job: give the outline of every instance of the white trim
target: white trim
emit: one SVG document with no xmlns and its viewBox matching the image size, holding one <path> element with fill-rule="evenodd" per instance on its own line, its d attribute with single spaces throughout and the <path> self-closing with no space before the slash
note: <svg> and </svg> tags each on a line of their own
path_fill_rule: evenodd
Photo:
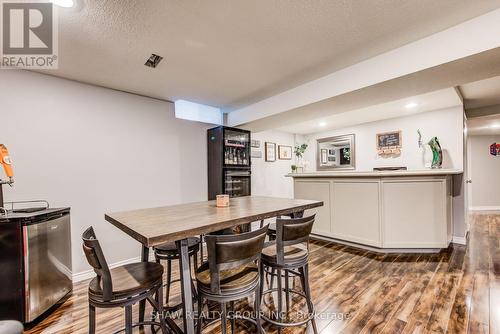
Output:
<svg viewBox="0 0 500 334">
<path fill-rule="evenodd" d="M 353 242 L 337 239 L 333 237 L 318 235 L 313 233 L 310 238 L 326 241 L 333 242 L 354 247 L 357 248 L 371 251 L 379 253 L 438 253 L 442 248 L 382 248 L 366 245 L 360 244 Z"/>
<path fill-rule="evenodd" d="M 95 277 L 95 273 L 93 269 L 89 269 L 91 270 L 88 270 L 77 273 L 72 274 L 72 282 L 75 283 L 83 281 Z M 114 263 L 109 265 L 110 270 L 111 269 L 128 264 L 139 262 L 141 261 L 141 257 L 139 256 L 137 257 L 136 257 L 120 261 Z M 154 261 L 154 255 L 150 253 L 150 261 Z"/>
<path fill-rule="evenodd" d="M 466 237 L 461 237 L 453 236 L 452 239 L 452 243 L 456 244 L 465 245 L 467 244 L 467 240 Z"/>
<path fill-rule="evenodd" d="M 500 206 L 473 206 L 468 209 L 471 211 L 500 211 Z"/>
</svg>

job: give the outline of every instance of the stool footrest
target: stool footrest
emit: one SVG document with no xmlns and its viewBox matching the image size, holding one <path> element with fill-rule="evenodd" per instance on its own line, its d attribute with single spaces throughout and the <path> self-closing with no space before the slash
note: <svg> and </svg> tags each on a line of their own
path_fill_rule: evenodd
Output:
<svg viewBox="0 0 500 334">
<path fill-rule="evenodd" d="M 315 315 L 315 311 L 314 307 L 311 302 L 312 310 L 305 319 L 297 322 L 282 322 L 272 319 L 264 314 L 261 314 L 261 318 L 265 321 L 277 326 L 282 327 L 292 327 L 304 325 L 314 319 Z M 294 290 L 288 290 L 289 293 L 301 296 L 307 300 L 306 294 L 300 291 Z M 265 300 L 264 296 L 273 292 L 277 292 L 279 288 L 270 289 L 263 291 L 262 296 L 263 300 Z M 284 292 L 287 290 L 283 289 L 281 290 Z"/>
<path fill-rule="evenodd" d="M 234 316 L 228 315 L 227 318 L 227 320 L 244 320 L 250 322 L 256 326 L 257 326 L 257 321 L 254 319 L 248 317 L 242 316 Z M 218 321 L 221 321 L 221 318 L 204 318 L 202 319 L 206 319 L 210 320 L 207 324 L 206 322 L 204 327 L 202 327 L 202 330 L 210 326 L 214 323 Z M 262 333 L 265 334 L 267 334 L 266 333 L 263 327 L 262 329 Z M 199 320 L 200 321 L 202 318 L 200 318 Z"/>
<path fill-rule="evenodd" d="M 153 326 L 157 326 L 161 328 L 161 324 L 159 322 L 153 321 L 144 321 L 140 322 L 132 324 L 132 328 L 138 327 L 141 326 L 149 326 L 147 325 Z M 119 330 L 112 333 L 115 334 L 117 334 L 125 331 L 126 329 L 127 328 L 123 328 Z"/>
</svg>

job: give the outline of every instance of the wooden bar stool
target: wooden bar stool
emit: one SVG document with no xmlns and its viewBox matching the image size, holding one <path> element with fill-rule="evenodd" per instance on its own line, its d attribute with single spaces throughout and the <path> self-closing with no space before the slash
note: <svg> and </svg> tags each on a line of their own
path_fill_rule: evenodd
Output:
<svg viewBox="0 0 500 334">
<path fill-rule="evenodd" d="M 270 272 L 266 271 L 266 282 L 268 282 L 271 289 L 274 287 L 274 278 L 276 275 L 276 269 L 273 269 L 269 268 Z M 276 239 L 276 222 L 273 222 L 269 224 L 268 233 L 268 237 L 270 241 L 272 241 Z M 278 216 L 276 219 L 280 219 L 283 217 L 292 218 L 302 218 L 304 213 L 303 211 L 299 211 L 301 212 L 297 212 L 285 215 Z M 282 274 L 287 280 L 288 282 L 288 278 L 290 273 L 286 271 L 285 270 Z M 264 221 L 265 220 L 261 220 L 260 224 L 262 228 Z M 268 269 L 267 267 L 266 270 Z M 270 280 L 269 278 L 270 275 Z"/>
<path fill-rule="evenodd" d="M 265 293 L 261 284 L 261 296 L 277 291 L 278 299 L 278 318 L 273 320 L 270 316 L 262 315 L 263 319 L 277 326 L 280 334 L 283 327 L 294 327 L 303 325 L 311 322 L 314 333 L 318 333 L 315 318 L 314 308 L 310 292 L 308 272 L 308 245 L 309 237 L 314 223 L 315 215 L 303 218 L 281 219 L 276 219 L 276 238 L 275 243 L 265 248 L 262 253 L 261 268 L 261 280 L 263 280 L 266 269 L 271 269 L 272 275 L 277 277 L 278 286 L 277 289 L 270 287 Z M 294 322 L 284 322 L 282 308 L 282 295 L 285 291 L 286 299 L 286 309 L 288 315 L 289 307 L 289 294 L 294 294 L 299 295 L 306 299 L 309 314 L 305 319 Z M 290 272 L 300 277 L 303 292 L 290 289 L 288 281 Z M 285 286 L 283 290 L 282 283 L 283 273 L 285 278 Z"/>
<path fill-rule="evenodd" d="M 196 274 L 198 289 L 198 313 L 197 334 L 201 333 L 203 326 L 203 304 L 205 300 L 221 303 L 221 328 L 222 334 L 227 334 L 227 302 L 233 307 L 234 302 L 251 295 L 255 294 L 255 318 L 231 315 L 231 329 L 234 334 L 235 319 L 241 319 L 249 321 L 255 324 L 257 328 L 257 333 L 262 333 L 260 314 L 260 284 L 259 273 L 261 252 L 266 238 L 267 225 L 258 230 L 240 234 L 228 235 L 209 235 L 205 237 L 207 245 L 208 261 L 198 268 Z"/>
<path fill-rule="evenodd" d="M 166 287 L 165 300 L 165 306 L 168 307 L 169 305 L 170 293 L 171 285 L 176 282 L 180 282 L 180 277 L 176 279 L 172 280 L 172 261 L 179 261 L 180 255 L 177 246 L 175 242 L 170 242 L 159 245 L 153 248 L 155 257 L 156 263 L 161 263 L 161 259 L 167 261 L 167 265 L 166 282 L 164 286 Z M 200 250 L 200 239 L 196 238 L 188 238 L 188 252 L 190 260 L 190 265 L 193 264 L 195 270 L 198 266 L 198 253 Z M 193 283 L 192 284 L 193 297 L 196 298 L 196 289 Z M 169 308 L 172 309 L 176 309 L 182 305 L 180 304 Z"/>
<path fill-rule="evenodd" d="M 83 243 L 83 249 L 89 264 L 92 266 L 97 276 L 89 284 L 89 333 L 94 334 L 96 329 L 95 308 L 104 308 L 125 307 L 125 334 L 132 334 L 133 327 L 147 325 L 156 326 L 160 327 L 163 333 L 167 333 L 167 330 L 163 315 L 162 290 L 162 283 L 163 267 L 157 263 L 145 262 L 134 263 L 121 266 L 110 270 L 106 261 L 98 240 L 95 235 L 93 228 L 89 227 L 82 235 Z M 159 312 L 158 321 L 145 321 L 134 324 L 132 322 L 132 305 L 143 300 L 148 300 L 155 311 Z M 155 293 L 158 297 L 154 299 Z M 123 331 L 123 329 L 116 332 L 115 333 Z"/>
</svg>

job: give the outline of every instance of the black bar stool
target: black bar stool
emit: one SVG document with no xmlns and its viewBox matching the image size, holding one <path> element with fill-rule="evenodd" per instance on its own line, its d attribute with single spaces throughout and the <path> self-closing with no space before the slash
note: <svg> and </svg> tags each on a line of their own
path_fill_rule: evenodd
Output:
<svg viewBox="0 0 500 334">
<path fill-rule="evenodd" d="M 257 328 L 257 333 L 263 333 L 260 318 L 260 281 L 259 277 L 260 259 L 267 232 L 267 226 L 258 230 L 240 234 L 228 235 L 209 235 L 205 237 L 207 245 L 208 261 L 198 268 L 196 275 L 198 290 L 198 313 L 197 334 L 201 333 L 203 325 L 203 304 L 205 300 L 221 303 L 221 328 L 222 334 L 227 334 L 227 302 L 233 307 L 234 302 L 253 294 L 255 295 L 255 318 L 251 319 L 246 317 L 231 315 L 231 329 L 234 334 L 235 319 L 242 319 L 247 320 L 255 324 Z"/>
<path fill-rule="evenodd" d="M 308 243 L 315 216 L 313 216 L 302 218 L 282 219 L 278 218 L 276 221 L 276 238 L 275 243 L 265 248 L 262 253 L 261 267 L 261 280 L 263 280 L 266 269 L 271 269 L 272 275 L 277 277 L 278 286 L 277 289 L 270 287 L 265 293 L 261 284 L 261 295 L 269 294 L 277 290 L 278 300 L 278 316 L 276 320 L 262 314 L 263 319 L 277 326 L 280 334 L 283 327 L 290 327 L 301 326 L 311 321 L 314 333 L 318 333 L 315 318 L 314 308 L 310 292 L 308 272 Z M 286 295 L 286 309 L 288 314 L 290 304 L 289 299 L 290 293 L 299 295 L 306 299 L 309 313 L 305 319 L 295 322 L 284 322 L 282 316 L 282 295 L 284 291 Z M 292 273 L 300 278 L 303 293 L 289 288 L 289 274 Z M 285 288 L 283 289 L 282 283 L 283 273 L 285 278 Z"/>
<path fill-rule="evenodd" d="M 83 243 L 83 249 L 89 264 L 92 266 L 97 276 L 89 284 L 89 333 L 94 334 L 96 329 L 95 308 L 104 308 L 125 307 L 125 334 L 132 334 L 133 327 L 146 325 L 159 326 L 164 334 L 168 331 L 163 317 L 162 288 L 162 283 L 163 267 L 156 263 L 146 262 L 142 262 L 124 265 L 110 270 L 106 261 L 98 240 L 95 235 L 93 228 L 89 227 L 82 235 Z M 132 305 L 143 300 L 148 300 L 155 311 L 159 312 L 158 321 L 146 321 L 134 324 L 132 322 Z M 115 333 L 123 331 L 123 329 L 116 332 Z M 155 293 L 157 298 L 154 299 Z"/>
<path fill-rule="evenodd" d="M 172 283 L 178 282 L 180 281 L 180 277 L 172 281 L 172 261 L 179 260 L 180 256 L 177 246 L 175 242 L 170 242 L 159 245 L 153 248 L 155 257 L 156 263 L 161 263 L 161 259 L 167 261 L 167 273 L 166 282 L 164 286 L 166 287 L 165 300 L 165 306 L 169 306 L 170 291 Z M 188 252 L 190 259 L 190 264 L 193 264 L 195 271 L 198 266 L 198 252 L 200 251 L 201 239 L 195 238 L 188 238 Z M 196 290 L 193 283 L 192 285 L 193 295 L 196 299 Z M 171 307 L 171 309 L 179 308 L 181 304 Z"/>
</svg>

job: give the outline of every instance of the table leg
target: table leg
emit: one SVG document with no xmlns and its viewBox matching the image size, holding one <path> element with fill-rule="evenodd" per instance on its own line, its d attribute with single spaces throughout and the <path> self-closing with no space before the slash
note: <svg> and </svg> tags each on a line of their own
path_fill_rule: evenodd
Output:
<svg viewBox="0 0 500 334">
<path fill-rule="evenodd" d="M 143 322 L 144 321 L 145 313 L 146 300 L 143 300 L 139 302 L 139 322 Z M 149 247 L 148 247 L 144 245 L 142 246 L 141 261 L 144 262 L 148 262 L 149 260 Z"/>
<path fill-rule="evenodd" d="M 184 334 L 194 334 L 194 318 L 193 301 L 191 285 L 191 271 L 189 263 L 188 244 L 188 239 L 183 239 L 176 242 L 179 251 L 180 257 L 180 263 L 181 287 L 182 293 L 183 311 L 184 319 L 183 323 L 184 327 Z"/>
</svg>

